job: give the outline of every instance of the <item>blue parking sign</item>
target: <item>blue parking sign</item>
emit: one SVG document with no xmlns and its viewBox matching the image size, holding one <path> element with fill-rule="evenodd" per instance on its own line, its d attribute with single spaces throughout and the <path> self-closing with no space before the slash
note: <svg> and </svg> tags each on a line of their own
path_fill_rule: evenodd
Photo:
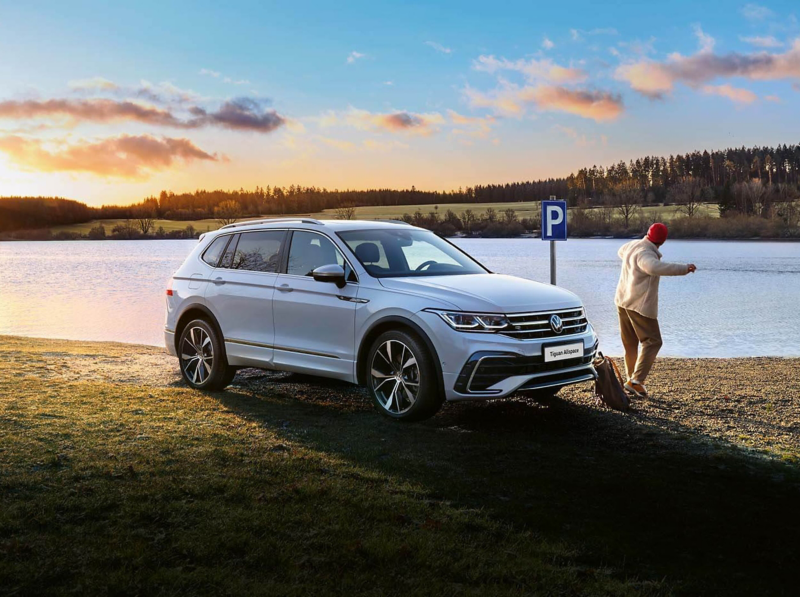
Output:
<svg viewBox="0 0 800 597">
<path fill-rule="evenodd" d="M 567 241 L 567 205 L 566 201 L 552 200 L 546 200 L 542 202 L 542 222 L 541 239 L 549 241 Z"/>
</svg>

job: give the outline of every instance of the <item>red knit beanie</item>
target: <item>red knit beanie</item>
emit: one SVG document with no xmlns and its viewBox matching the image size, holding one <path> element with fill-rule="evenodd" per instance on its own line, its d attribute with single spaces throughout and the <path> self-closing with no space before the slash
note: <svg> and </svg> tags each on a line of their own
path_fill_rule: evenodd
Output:
<svg viewBox="0 0 800 597">
<path fill-rule="evenodd" d="M 667 239 L 668 234 L 668 230 L 666 226 L 662 223 L 654 223 L 649 229 L 647 235 L 647 239 L 657 245 L 663 244 Z"/>
</svg>

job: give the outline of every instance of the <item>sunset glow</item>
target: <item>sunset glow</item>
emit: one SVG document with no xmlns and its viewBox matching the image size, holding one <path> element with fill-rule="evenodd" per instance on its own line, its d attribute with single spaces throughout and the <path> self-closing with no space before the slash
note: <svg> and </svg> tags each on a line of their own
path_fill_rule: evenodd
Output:
<svg viewBox="0 0 800 597">
<path fill-rule="evenodd" d="M 460 2 L 434 7 L 367 3 L 253 6 L 237 9 L 147 2 L 126 8 L 91 2 L 73 6 L 53 2 L 47 11 L 14 2 L 0 7 L 0 54 L 14 59 L 0 61 L 0 195 L 59 195 L 93 204 L 134 202 L 165 189 L 177 191 L 299 184 L 333 188 L 394 187 L 445 190 L 482 183 L 501 183 L 566 175 L 584 166 L 608 164 L 645 154 L 667 155 L 694 149 L 795 142 L 800 132 L 800 26 L 790 1 L 761 6 L 714 3 L 703 22 L 693 20 L 690 2 L 671 4 L 655 19 L 650 7 L 607 8 L 600 18 L 587 2 L 569 7 L 510 4 L 487 15 L 485 5 Z"/>
</svg>

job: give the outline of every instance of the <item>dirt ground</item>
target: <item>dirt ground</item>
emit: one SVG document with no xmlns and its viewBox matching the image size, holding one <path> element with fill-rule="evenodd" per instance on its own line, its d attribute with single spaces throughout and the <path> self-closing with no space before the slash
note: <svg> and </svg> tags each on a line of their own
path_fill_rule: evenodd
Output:
<svg viewBox="0 0 800 597">
<path fill-rule="evenodd" d="M 587 419 L 586 436 L 617 436 L 621 443 L 641 441 L 651 435 L 657 435 L 660 447 L 665 441 L 681 443 L 682 449 L 702 450 L 727 446 L 743 448 L 767 456 L 793 461 L 800 461 L 800 359 L 769 358 L 717 359 L 687 359 L 665 358 L 658 361 L 648 382 L 651 398 L 634 402 L 634 409 L 628 413 L 609 411 L 595 401 L 590 383 L 564 388 L 556 399 L 540 408 L 561 410 L 576 406 L 597 411 L 598 416 Z M 166 387 L 183 385 L 176 360 L 159 348 L 126 344 L 3 337 L 0 343 L 0 365 L 11 379 L 31 376 L 55 382 L 86 381 Z M 274 393 L 292 396 L 301 401 L 329 406 L 345 411 L 372 409 L 368 395 L 363 389 L 348 384 L 305 376 L 248 369 L 239 372 L 232 385 L 238 390 L 262 394 Z M 489 403 L 445 404 L 442 410 L 429 424 L 439 427 L 458 425 L 467 411 L 469 420 L 478 420 L 483 415 L 496 416 L 498 402 L 505 403 L 513 416 L 514 404 L 532 404 L 532 400 L 520 395 L 511 399 Z"/>
</svg>

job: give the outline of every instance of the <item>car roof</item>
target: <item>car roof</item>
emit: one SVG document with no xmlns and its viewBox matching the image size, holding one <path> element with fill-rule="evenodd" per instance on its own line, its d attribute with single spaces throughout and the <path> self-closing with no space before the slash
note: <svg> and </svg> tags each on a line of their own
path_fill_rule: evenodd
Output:
<svg viewBox="0 0 800 597">
<path fill-rule="evenodd" d="M 398 220 L 318 220 L 310 218 L 299 217 L 295 218 L 282 218 L 260 219 L 250 221 L 244 220 L 209 233 L 215 236 L 219 233 L 248 231 L 287 227 L 312 230 L 338 232 L 351 230 L 412 228 L 420 229 Z"/>
</svg>

